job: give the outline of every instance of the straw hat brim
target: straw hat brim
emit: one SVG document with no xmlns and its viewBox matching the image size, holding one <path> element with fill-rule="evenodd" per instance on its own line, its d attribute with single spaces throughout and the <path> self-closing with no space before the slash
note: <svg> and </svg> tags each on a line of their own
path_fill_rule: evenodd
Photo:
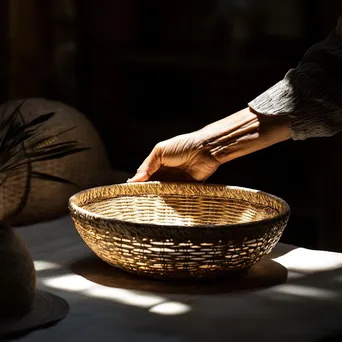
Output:
<svg viewBox="0 0 342 342">
<path fill-rule="evenodd" d="M 0 337 L 5 337 L 15 335 L 24 334 L 37 329 L 46 327 L 63 319 L 68 314 L 69 306 L 65 300 L 53 294 L 40 290 L 36 290 L 36 296 L 34 305 L 31 311 L 18 319 L 4 320 L 0 320 Z"/>
</svg>

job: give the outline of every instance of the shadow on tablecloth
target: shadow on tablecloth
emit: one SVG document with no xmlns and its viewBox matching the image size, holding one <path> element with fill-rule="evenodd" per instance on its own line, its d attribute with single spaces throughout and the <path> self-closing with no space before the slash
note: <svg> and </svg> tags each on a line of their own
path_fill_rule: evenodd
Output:
<svg viewBox="0 0 342 342">
<path fill-rule="evenodd" d="M 192 281 L 182 282 L 172 282 L 150 279 L 126 272 L 112 266 L 104 262 L 95 255 L 92 255 L 68 265 L 72 272 L 81 276 L 92 282 L 105 286 L 126 289 L 141 291 L 149 291 L 159 293 L 182 294 L 214 294 L 234 292 L 244 290 L 253 290 L 278 285 L 286 282 L 288 273 L 286 268 L 278 263 L 268 258 L 265 258 L 252 267 L 246 274 L 234 277 L 230 277 L 224 278 L 222 277 L 211 280 Z"/>
</svg>

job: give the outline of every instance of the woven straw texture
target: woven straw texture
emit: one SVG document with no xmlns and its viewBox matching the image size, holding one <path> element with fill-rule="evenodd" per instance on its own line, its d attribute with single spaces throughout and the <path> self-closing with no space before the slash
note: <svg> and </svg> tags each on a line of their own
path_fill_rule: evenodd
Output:
<svg viewBox="0 0 342 342">
<path fill-rule="evenodd" d="M 147 182 L 148 183 L 121 184 L 90 189 L 74 195 L 69 201 L 70 214 L 80 235 L 93 252 L 106 262 L 125 270 L 143 275 L 167 279 L 209 278 L 219 275 L 245 271 L 270 252 L 279 240 L 288 221 L 290 209 L 284 201 L 266 193 L 243 188 L 215 185 L 175 183 Z"/>
<path fill-rule="evenodd" d="M 81 146 L 90 147 L 90 150 L 58 159 L 45 161 L 33 164 L 33 170 L 64 178 L 77 184 L 78 189 L 71 185 L 31 178 L 31 187 L 27 203 L 23 211 L 15 217 L 11 216 L 16 210 L 24 193 L 26 180 L 29 176 L 27 167 L 25 166 L 8 175 L 8 179 L 0 186 L 0 219 L 10 218 L 9 222 L 13 225 L 23 225 L 51 219 L 67 213 L 68 200 L 75 192 L 94 186 L 113 183 L 112 173 L 103 144 L 97 132 L 89 120 L 82 114 L 73 108 L 60 102 L 52 101 L 41 98 L 26 99 L 20 110 L 26 120 L 54 111 L 56 115 L 42 126 L 41 137 L 47 136 L 64 129 L 68 129 L 75 126 L 76 128 L 58 137 L 58 142 L 77 140 Z M 9 102 L 6 112 L 10 113 L 22 100 Z M 4 108 L 0 106 L 0 114 Z M 0 180 L 6 175 L 0 175 Z"/>
</svg>

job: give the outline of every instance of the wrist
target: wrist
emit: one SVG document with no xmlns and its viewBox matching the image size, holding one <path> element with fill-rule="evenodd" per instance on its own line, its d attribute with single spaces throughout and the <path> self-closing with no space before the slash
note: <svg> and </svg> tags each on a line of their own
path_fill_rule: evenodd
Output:
<svg viewBox="0 0 342 342">
<path fill-rule="evenodd" d="M 220 138 L 236 132 L 243 127 L 250 127 L 248 130 L 256 128 L 251 124 L 258 122 L 258 114 L 254 112 L 247 107 L 246 108 L 208 125 L 204 127 L 199 131 L 203 139 L 212 140 Z"/>
<path fill-rule="evenodd" d="M 267 116 L 258 114 L 248 107 L 221 120 L 202 128 L 197 134 L 201 143 L 201 148 L 207 150 L 213 158 L 214 158 L 221 164 L 256 151 L 267 147 L 290 138 L 290 132 L 288 126 L 288 121 L 287 117 L 281 116 Z"/>
</svg>

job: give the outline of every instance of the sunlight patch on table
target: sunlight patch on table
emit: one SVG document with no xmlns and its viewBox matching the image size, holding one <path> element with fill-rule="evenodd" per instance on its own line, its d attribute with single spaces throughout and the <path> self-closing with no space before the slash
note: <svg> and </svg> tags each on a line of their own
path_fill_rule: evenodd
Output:
<svg viewBox="0 0 342 342">
<path fill-rule="evenodd" d="M 177 302 L 166 302 L 156 305 L 149 309 L 149 312 L 161 315 L 177 315 L 184 314 L 190 311 L 191 311 L 191 307 L 183 303 Z"/>
<path fill-rule="evenodd" d="M 76 292 L 83 291 L 90 289 L 90 288 L 95 285 L 91 282 L 77 275 L 71 274 L 66 274 L 68 275 L 64 275 L 49 277 L 41 279 L 41 282 L 45 285 L 56 289 Z"/>
<path fill-rule="evenodd" d="M 312 287 L 299 285 L 293 285 L 287 284 L 289 285 L 284 285 L 278 286 L 275 290 L 274 288 L 274 292 L 291 295 L 310 298 L 325 299 L 331 299 L 336 298 L 337 294 L 334 291 Z"/>
<path fill-rule="evenodd" d="M 272 259 L 279 263 L 291 271 L 301 272 L 306 273 L 311 273 L 323 271 L 334 270 L 342 267 L 342 255 L 337 253 L 304 249 L 305 248 L 297 248 L 277 258 Z"/>
<path fill-rule="evenodd" d="M 86 294 L 93 297 L 113 300 L 119 303 L 141 307 L 145 307 L 148 308 L 152 306 L 156 305 L 165 301 L 167 299 L 162 297 L 153 295 L 140 293 L 136 291 L 123 289 L 113 288 L 107 287 L 97 286 L 85 291 Z"/>
<path fill-rule="evenodd" d="M 79 292 L 84 295 L 95 298 L 110 300 L 123 304 L 145 308 L 149 308 L 166 301 L 166 298 L 159 296 L 147 294 L 138 291 L 123 289 L 108 287 L 95 284 L 80 276 L 72 274 L 59 276 L 42 278 L 41 279 L 42 284 L 55 289 L 73 292 Z"/>
<path fill-rule="evenodd" d="M 35 269 L 37 272 L 42 271 L 56 269 L 60 269 L 61 267 L 62 266 L 56 263 L 49 262 L 40 260 L 35 260 L 34 263 Z"/>
</svg>

